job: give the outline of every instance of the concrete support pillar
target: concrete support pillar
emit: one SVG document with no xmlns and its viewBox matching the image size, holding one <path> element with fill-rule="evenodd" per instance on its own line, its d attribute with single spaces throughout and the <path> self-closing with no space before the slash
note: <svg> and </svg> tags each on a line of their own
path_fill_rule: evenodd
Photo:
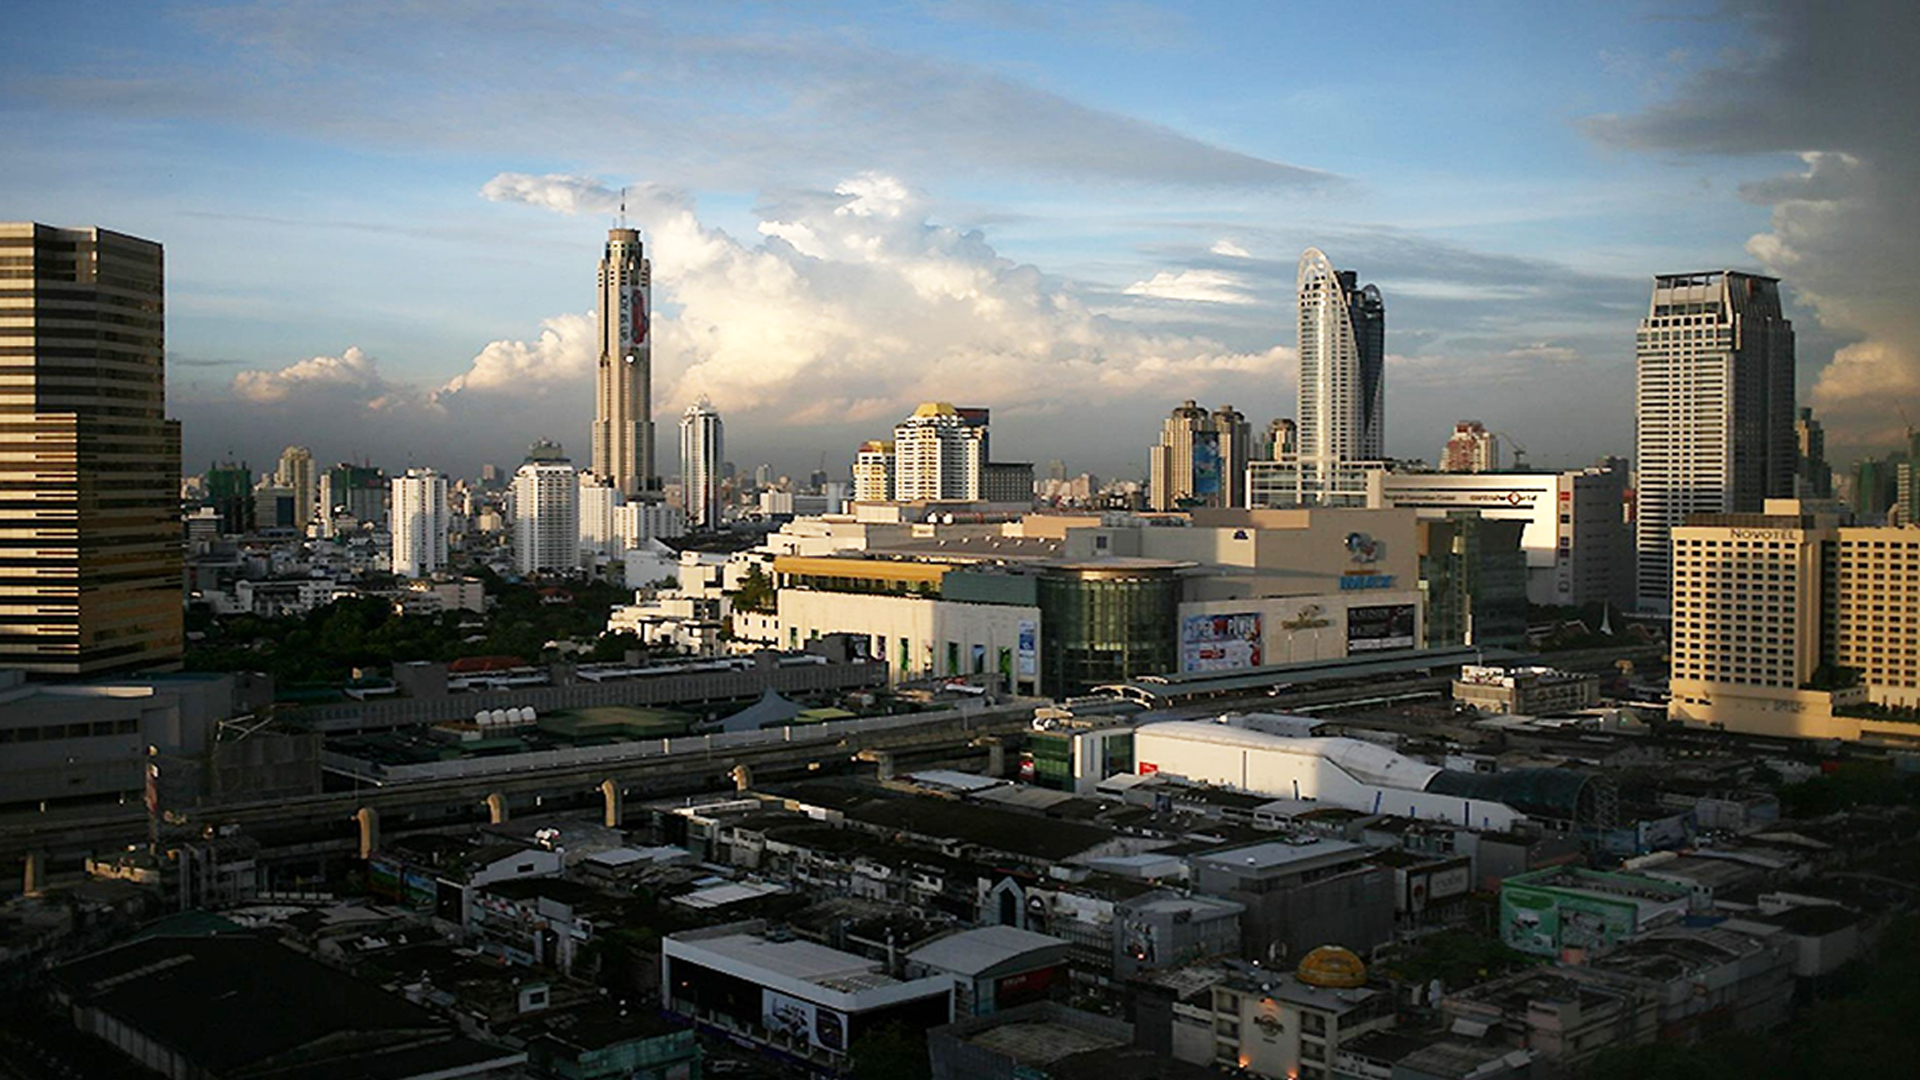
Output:
<svg viewBox="0 0 1920 1080">
<path fill-rule="evenodd" d="M 624 803 L 624 794 L 617 780 L 609 778 L 600 785 L 604 807 L 604 824 L 606 828 L 618 829 L 623 827 Z"/>
<path fill-rule="evenodd" d="M 372 856 L 378 849 L 380 841 L 379 820 L 378 811 L 372 807 L 362 807 L 357 811 L 355 816 L 359 826 L 360 836 L 360 856 L 363 860 Z"/>
<path fill-rule="evenodd" d="M 750 766 L 745 764 L 738 764 L 729 772 L 735 783 L 737 792 L 746 792 L 751 790 L 753 782 L 753 774 Z"/>
<path fill-rule="evenodd" d="M 503 793 L 495 792 L 488 796 L 486 802 L 489 812 L 491 824 L 498 825 L 507 823 L 510 819 L 510 808 L 506 797 Z"/>
<path fill-rule="evenodd" d="M 860 751 L 856 756 L 856 760 L 875 763 L 877 767 L 877 779 L 884 782 L 894 779 L 894 763 L 892 754 L 888 751 L 868 749 Z"/>
<path fill-rule="evenodd" d="M 973 741 L 973 745 L 985 748 L 989 754 L 985 772 L 987 776 L 998 778 L 1004 776 L 1006 767 L 1005 748 L 1003 740 L 997 736 L 983 736 Z"/>
<path fill-rule="evenodd" d="M 28 895 L 34 895 L 42 891 L 46 884 L 48 854 L 39 850 L 29 850 L 25 859 L 23 880 L 24 892 Z"/>
</svg>

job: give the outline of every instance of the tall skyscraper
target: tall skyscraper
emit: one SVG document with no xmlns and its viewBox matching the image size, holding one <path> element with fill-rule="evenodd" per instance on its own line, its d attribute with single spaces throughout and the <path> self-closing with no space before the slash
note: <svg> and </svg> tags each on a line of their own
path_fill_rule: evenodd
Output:
<svg viewBox="0 0 1920 1080">
<path fill-rule="evenodd" d="M 295 527 L 304 530 L 316 512 L 318 496 L 318 479 L 311 451 L 305 446 L 289 446 L 283 452 L 275 470 L 275 485 L 293 492 L 296 511 Z"/>
<path fill-rule="evenodd" d="M 1384 305 L 1378 288 L 1370 284 L 1360 288 L 1354 271 L 1336 271 L 1321 250 L 1309 247 L 1301 257 L 1297 274 L 1300 373 L 1299 396 L 1299 452 L 1302 458 L 1333 464 L 1359 460 L 1376 461 L 1384 457 Z"/>
<path fill-rule="evenodd" d="M 391 480 L 391 569 L 394 574 L 410 578 L 423 578 L 443 569 L 447 562 L 448 507 L 446 478 L 433 470 L 409 468 L 403 476 Z"/>
<path fill-rule="evenodd" d="M 684 505 L 689 525 L 698 531 L 719 528 L 723 519 L 722 478 L 721 474 L 724 457 L 723 421 L 706 396 L 702 395 L 682 416 L 680 432 Z"/>
<path fill-rule="evenodd" d="M 1760 513 L 1767 498 L 1792 498 L 1798 454 L 1794 429 L 1794 339 L 1791 325 L 1782 313 L 1777 279 L 1731 271 L 1656 276 L 1648 315 L 1640 324 L 1637 340 L 1636 464 L 1638 468 L 1636 602 L 1642 611 L 1662 613 L 1669 611 L 1672 556 L 1671 531 L 1696 513 Z"/>
<path fill-rule="evenodd" d="M 543 572 L 571 573 L 579 568 L 579 547 L 578 482 L 575 468 L 560 445 L 544 440 L 533 444 L 523 465 L 516 471 L 511 490 L 514 523 L 513 542 L 516 568 L 523 576 Z"/>
<path fill-rule="evenodd" d="M 118 669 L 178 666 L 183 650 L 183 546 L 180 523 L 180 427 L 164 417 L 164 254 L 160 244 L 97 228 L 59 228 L 31 223 L 0 223 L 0 372 L 0 410 L 8 415 L 0 440 L 0 536 L 10 556 L 0 566 L 0 665 L 57 675 L 83 675 Z"/>
<path fill-rule="evenodd" d="M 660 483 L 656 469 L 651 396 L 650 265 L 637 229 L 618 227 L 611 229 L 598 273 L 600 346 L 598 362 L 595 418 L 592 431 L 591 470 L 598 476 L 608 479 L 622 496 L 629 499 L 659 491 Z"/>
<path fill-rule="evenodd" d="M 1167 511 L 1198 507 L 1225 508 L 1245 506 L 1246 467 L 1251 452 L 1252 430 L 1244 415 L 1227 405 L 1211 415 L 1190 399 L 1175 409 L 1164 423 L 1158 444 L 1150 450 L 1149 505 L 1152 510 Z"/>
<path fill-rule="evenodd" d="M 254 532 L 257 524 L 253 474 L 246 462 L 228 461 L 220 464 L 211 464 L 205 474 L 206 505 L 214 508 L 221 518 L 223 532 L 242 536 Z"/>
<path fill-rule="evenodd" d="M 983 409 L 959 409 L 947 402 L 928 402 L 917 407 L 913 415 L 894 428 L 895 463 L 894 498 L 900 501 L 972 501 L 981 498 L 981 484 L 986 458 L 987 429 Z"/>
</svg>

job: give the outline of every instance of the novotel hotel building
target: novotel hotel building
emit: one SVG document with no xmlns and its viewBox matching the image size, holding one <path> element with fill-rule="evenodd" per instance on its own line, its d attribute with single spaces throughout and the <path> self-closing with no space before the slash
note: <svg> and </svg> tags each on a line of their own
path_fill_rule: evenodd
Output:
<svg viewBox="0 0 1920 1080">
<path fill-rule="evenodd" d="M 1538 605 L 1581 605 L 1604 602 L 1627 608 L 1633 601 L 1632 535 L 1625 514 L 1627 475 L 1623 464 L 1560 472 L 1450 473 L 1387 473 L 1382 496 L 1387 506 L 1414 510 L 1420 518 L 1444 518 L 1449 512 L 1478 511 L 1484 518 L 1523 521 L 1522 545 L 1528 566 L 1528 602 Z"/>
</svg>

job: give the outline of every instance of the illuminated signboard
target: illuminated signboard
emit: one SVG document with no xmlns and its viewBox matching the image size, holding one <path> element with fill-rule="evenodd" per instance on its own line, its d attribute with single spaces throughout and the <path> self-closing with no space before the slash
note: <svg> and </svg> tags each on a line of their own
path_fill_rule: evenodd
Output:
<svg viewBox="0 0 1920 1080">
<path fill-rule="evenodd" d="M 1188 615 L 1182 622 L 1181 649 L 1181 671 L 1188 672 L 1243 669 L 1263 664 L 1262 633 L 1262 616 L 1256 613 Z"/>
<path fill-rule="evenodd" d="M 1349 653 L 1407 648 L 1411 648 L 1415 645 L 1416 609 L 1412 603 L 1374 606 L 1355 607 L 1348 609 L 1348 649 Z"/>
</svg>

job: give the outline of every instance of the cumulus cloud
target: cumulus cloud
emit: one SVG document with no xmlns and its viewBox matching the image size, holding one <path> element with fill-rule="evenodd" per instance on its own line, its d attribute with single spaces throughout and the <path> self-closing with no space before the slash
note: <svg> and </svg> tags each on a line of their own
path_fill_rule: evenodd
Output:
<svg viewBox="0 0 1920 1080">
<path fill-rule="evenodd" d="M 1232 240 L 1227 238 L 1222 238 L 1215 241 L 1209 250 L 1214 254 L 1241 259 L 1251 258 L 1251 254 L 1248 250 Z"/>
<path fill-rule="evenodd" d="M 1294 350 L 1277 346 L 1235 347 L 1204 331 L 1166 329 L 1149 317 L 1170 298 L 1250 304 L 1235 275 L 1201 269 L 1161 275 L 1163 286 L 1094 311 L 1083 287 L 1004 257 L 980 234 L 933 222 L 928 197 L 890 174 L 868 171 L 825 190 L 769 196 L 754 233 L 742 239 L 702 222 L 691 202 L 675 197 L 628 201 L 654 267 L 654 384 L 657 421 L 706 394 L 739 431 L 810 428 L 828 444 L 884 431 L 922 400 L 951 400 L 994 407 L 1001 445 L 1018 445 L 1022 420 L 1053 436 L 1081 427 L 1108 437 L 1118 412 L 1145 430 L 1170 403 L 1196 395 L 1266 410 L 1293 397 Z M 413 453 L 444 455 L 485 435 L 492 450 L 465 451 L 481 460 L 539 431 L 586 430 L 598 338 L 595 315 L 583 311 L 545 318 L 535 336 L 486 343 L 458 372 L 420 387 L 391 380 L 360 348 L 236 376 L 231 394 L 278 416 L 326 410 L 340 435 L 363 449 L 400 440 Z M 501 174 L 483 187 L 485 198 L 568 214 L 597 208 L 613 188 L 590 177 Z"/>
<path fill-rule="evenodd" d="M 541 335 L 534 341 L 500 340 L 489 343 L 476 355 L 469 369 L 446 382 L 434 395 L 435 402 L 443 402 L 457 394 L 503 393 L 515 395 L 544 394 L 553 385 L 583 380 L 594 371 L 598 349 L 595 316 L 590 312 L 555 316 L 544 320 Z"/>
<path fill-rule="evenodd" d="M 1090 310 L 1073 285 L 1002 257 L 983 235 L 934 223 L 926 196 L 891 174 L 867 171 L 838 183 L 831 192 L 788 193 L 765 201 L 754 239 L 744 241 L 702 223 L 690 205 L 657 203 L 645 211 L 645 234 L 655 271 L 655 391 L 662 410 L 678 409 L 704 392 L 728 415 L 757 414 L 783 424 L 890 423 L 923 399 L 966 399 L 1000 407 L 1041 411 L 1139 393 L 1185 396 L 1213 381 L 1260 374 L 1282 377 L 1290 370 L 1291 350 L 1236 350 L 1203 335 L 1168 333 Z M 590 327 L 551 321 L 540 348 L 496 343 L 446 389 L 521 385 L 531 377 L 584 378 L 591 367 Z M 1231 276 L 1213 271 L 1181 271 L 1188 298 L 1245 304 Z M 484 189 L 491 199 L 521 189 L 498 178 Z M 569 190 L 596 190 L 592 182 L 570 177 Z M 1173 288 L 1140 295 L 1163 299 Z M 551 201 L 514 199 L 552 208 Z"/>
<path fill-rule="evenodd" d="M 309 399 L 317 397 L 353 400 L 369 408 L 386 408 L 396 403 L 396 388 L 381 375 L 376 361 L 357 346 L 349 346 L 338 356 L 318 355 L 272 370 L 249 369 L 237 373 L 231 386 L 234 396 L 255 404 L 266 405 L 282 403 L 297 397 Z"/>
<path fill-rule="evenodd" d="M 1907 0 L 1867 0 L 1838 4 L 1816 0 L 1745 1 L 1733 7 L 1753 32 L 1754 46 L 1698 71 L 1670 100 L 1636 115 L 1595 118 L 1588 128 L 1603 140 L 1639 149 L 1736 155 L 1798 155 L 1796 170 L 1743 186 L 1742 197 L 1771 209 L 1771 230 L 1751 238 L 1746 250 L 1813 310 L 1824 327 L 1854 339 L 1826 362 L 1813 386 L 1813 404 L 1824 417 L 1831 443 L 1858 449 L 1884 448 L 1900 436 L 1900 419 L 1888 402 L 1920 393 L 1920 311 L 1911 300 L 1920 278 L 1920 189 L 1920 135 L 1898 103 L 1920 100 L 1920 66 L 1912 63 L 1912 42 L 1920 39 L 1920 7 Z M 1828 358 L 1802 355 L 1802 365 Z"/>
<path fill-rule="evenodd" d="M 1236 275 L 1217 270 L 1192 269 L 1176 272 L 1159 271 L 1150 279 L 1133 283 L 1125 289 L 1125 294 L 1166 300 L 1207 303 L 1246 304 L 1254 301 L 1242 289 L 1241 279 Z"/>
</svg>

